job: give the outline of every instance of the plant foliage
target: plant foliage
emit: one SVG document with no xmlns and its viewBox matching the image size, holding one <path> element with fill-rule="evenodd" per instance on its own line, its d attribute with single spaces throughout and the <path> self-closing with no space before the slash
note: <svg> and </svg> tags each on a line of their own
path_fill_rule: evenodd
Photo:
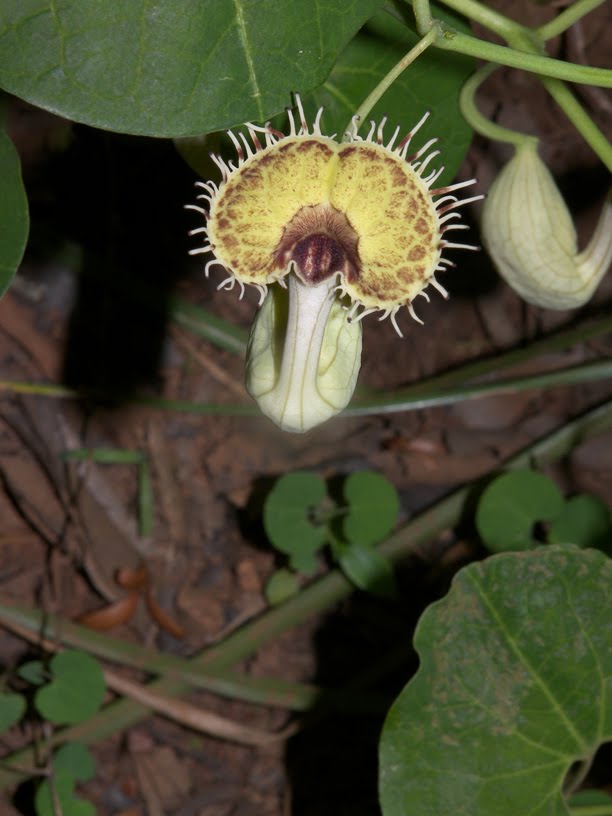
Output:
<svg viewBox="0 0 612 816">
<path fill-rule="evenodd" d="M 569 813 L 563 790 L 564 779 L 575 762 L 589 762 L 600 744 L 612 738 L 612 661 L 609 589 L 612 579 L 612 561 L 599 552 L 555 545 L 542 550 L 497 555 L 460 570 L 447 597 L 427 609 L 418 623 L 414 641 L 422 664 L 391 709 L 385 724 L 380 747 L 380 792 L 384 816 L 405 816 L 412 813 L 440 816 L 451 811 L 476 816 L 514 816 L 528 812 L 534 816 L 561 816 Z"/>
</svg>

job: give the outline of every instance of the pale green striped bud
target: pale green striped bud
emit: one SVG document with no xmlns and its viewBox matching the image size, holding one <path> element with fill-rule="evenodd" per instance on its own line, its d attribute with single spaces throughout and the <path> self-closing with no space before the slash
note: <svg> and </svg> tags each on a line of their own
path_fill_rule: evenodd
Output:
<svg viewBox="0 0 612 816">
<path fill-rule="evenodd" d="M 483 209 L 482 231 L 484 243 L 500 274 L 515 291 L 528 302 L 545 308 L 562 310 L 580 307 L 590 299 L 612 261 L 612 204 L 606 200 L 598 224 L 587 248 L 578 253 L 576 232 L 571 216 L 551 174 L 537 153 L 537 140 L 529 140 L 517 147 L 515 155 L 499 174 L 491 188 Z"/>
<path fill-rule="evenodd" d="M 351 399 L 361 364 L 362 333 L 361 322 L 347 319 L 347 312 L 334 291 L 337 285 L 335 277 L 313 286 L 304 285 L 295 274 L 287 278 L 287 290 L 277 286 L 270 288 L 252 326 L 247 353 L 246 387 L 264 414 L 285 431 L 304 432 L 323 422 L 341 411 Z"/>
</svg>

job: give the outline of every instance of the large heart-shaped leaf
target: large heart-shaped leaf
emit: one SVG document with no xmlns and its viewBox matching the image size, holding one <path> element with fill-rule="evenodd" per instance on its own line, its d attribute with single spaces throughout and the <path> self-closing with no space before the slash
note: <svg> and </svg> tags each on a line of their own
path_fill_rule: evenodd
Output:
<svg viewBox="0 0 612 816">
<path fill-rule="evenodd" d="M 473 60 L 462 55 L 430 48 L 408 67 L 385 93 L 367 118 L 379 121 L 386 114 L 389 120 L 385 132 L 389 139 L 394 129 L 399 124 L 404 136 L 428 110 L 432 114 L 415 139 L 414 146 L 418 147 L 431 138 L 439 137 L 441 155 L 432 167 L 444 165 L 446 169 L 439 183 L 448 183 L 455 175 L 467 151 L 473 132 L 459 112 L 459 93 L 467 77 L 474 69 Z M 418 35 L 385 12 L 378 12 L 349 44 L 340 56 L 327 81 L 309 97 L 306 103 L 309 110 L 321 105 L 325 107 L 322 124 L 325 133 L 342 133 L 360 104 L 388 72 L 418 40 Z M 448 22 L 460 30 L 470 31 L 456 15 L 434 7 L 435 16 Z M 366 121 L 359 132 L 365 135 L 369 126 Z"/>
<path fill-rule="evenodd" d="M 0 86 L 36 104 L 74 120 L 117 131 L 160 136 L 191 135 L 221 129 L 249 120 L 265 120 L 288 104 L 291 90 L 311 91 L 326 79 L 339 53 L 383 0 L 200 0 L 189 2 L 174 0 L 3 0 L 0 12 Z"/>
<path fill-rule="evenodd" d="M 461 116 L 458 101 L 463 83 L 474 68 L 473 60 L 459 54 L 431 49 L 420 56 L 392 85 L 373 109 L 368 119 L 381 120 L 385 114 L 389 118 L 385 132 L 388 139 L 398 124 L 404 136 L 428 110 L 431 115 L 414 140 L 415 150 L 432 137 L 439 137 L 441 154 L 434 166 L 444 165 L 446 169 L 440 178 L 440 184 L 449 183 L 454 177 L 469 147 L 473 131 Z M 328 79 L 310 95 L 304 94 L 304 84 L 297 84 L 294 89 L 301 91 L 308 122 L 312 122 L 319 107 L 324 108 L 321 124 L 324 135 L 336 135 L 339 140 L 359 106 L 388 72 L 418 40 L 417 34 L 386 12 L 377 12 L 340 53 Z M 210 157 L 209 153 L 225 153 L 233 159 L 235 149 L 223 134 L 216 133 L 197 136 L 178 141 L 177 148 L 185 160 L 204 178 L 216 178 L 218 171 Z M 433 6 L 435 16 L 446 21 L 458 30 L 469 32 L 469 27 L 456 14 Z M 274 126 L 287 133 L 287 119 L 282 115 L 274 118 Z M 364 122 L 359 133 L 365 135 L 369 128 L 369 122 Z M 284 107 L 290 105 L 292 101 L 288 96 L 283 102 Z M 406 19 L 411 20 L 411 11 L 406 9 Z"/>
<path fill-rule="evenodd" d="M 380 792 L 384 816 L 445 816 L 450 812 L 478 816 L 561 816 L 569 813 L 561 788 L 568 771 L 576 761 L 588 761 L 602 742 L 612 739 L 612 618 L 610 614 L 610 587 L 612 583 L 612 561 L 597 551 L 553 545 L 533 551 L 498 555 L 460 570 L 447 597 L 427 609 L 416 626 L 415 645 L 422 661 L 419 670 L 391 708 L 384 727 L 380 749 Z"/>
<path fill-rule="evenodd" d="M 21 168 L 18 154 L 0 122 L 0 297 L 4 294 L 12 279 L 22 258 L 27 240 L 29 228 L 29 220 L 27 200 L 21 177 Z"/>
</svg>

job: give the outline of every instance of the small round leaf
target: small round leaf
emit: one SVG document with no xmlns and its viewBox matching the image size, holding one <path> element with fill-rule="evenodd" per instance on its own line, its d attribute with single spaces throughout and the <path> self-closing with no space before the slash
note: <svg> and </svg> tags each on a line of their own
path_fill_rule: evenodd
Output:
<svg viewBox="0 0 612 816">
<path fill-rule="evenodd" d="M 345 481 L 343 487 L 343 494 L 348 506 L 348 511 L 343 520 L 343 534 L 348 541 L 355 544 L 372 545 L 382 540 L 394 526 L 399 509 L 399 499 L 394 486 L 380 474 L 368 471 L 351 474 Z"/>
<path fill-rule="evenodd" d="M 326 495 L 326 485 L 316 474 L 305 472 L 295 472 L 281 477 L 267 496 L 264 507 L 264 527 L 271 542 L 276 549 L 288 555 L 292 569 L 307 574 L 312 573 L 316 567 L 314 555 L 325 541 L 327 533 L 325 526 L 314 524 L 310 517 L 313 510 L 322 502 Z"/>
<path fill-rule="evenodd" d="M 604 549 L 612 543 L 612 529 L 610 525 L 610 512 L 606 504 L 595 496 L 585 494 L 573 497 L 567 501 L 560 514 L 551 525 L 548 537 L 550 543 L 571 543 L 581 547 L 591 547 Z"/>
<path fill-rule="evenodd" d="M 70 775 L 76 780 L 82 782 L 88 781 L 94 777 L 95 771 L 95 763 L 90 751 L 86 746 L 81 743 L 75 742 L 68 742 L 58 748 L 53 757 L 53 767 L 55 771 L 63 771 Z"/>
<path fill-rule="evenodd" d="M 47 682 L 49 678 L 48 673 L 42 661 L 38 660 L 33 660 L 21 665 L 17 671 L 18 676 L 25 681 L 34 686 L 40 686 Z"/>
<path fill-rule="evenodd" d="M 516 470 L 505 474 L 494 480 L 485 490 L 480 500 L 476 516 L 476 525 L 479 533 L 487 547 L 494 551 L 524 550 L 536 546 L 532 533 L 534 525 L 539 522 L 552 520 L 560 514 L 563 508 L 564 500 L 559 488 L 545 475 L 529 470 Z"/>
<path fill-rule="evenodd" d="M 77 798 L 74 791 L 75 778 L 67 772 L 62 770 L 54 774 L 54 792 L 60 807 L 62 816 L 96 816 L 96 811 L 93 804 L 85 800 Z M 37 789 L 35 797 L 35 807 L 37 816 L 56 816 L 57 812 L 49 783 L 46 779 Z"/>
<path fill-rule="evenodd" d="M 24 697 L 20 694 L 8 693 L 0 693 L 0 734 L 8 730 L 22 718 L 26 708 L 26 702 Z"/>
<path fill-rule="evenodd" d="M 361 544 L 349 544 L 341 548 L 337 559 L 342 570 L 355 586 L 365 591 L 384 598 L 393 598 L 397 596 L 397 588 L 392 564 L 385 556 L 373 547 Z"/>
<path fill-rule="evenodd" d="M 35 694 L 35 705 L 39 712 L 45 719 L 57 724 L 73 724 L 82 722 L 95 713 L 101 705 L 105 690 L 104 677 L 99 663 L 86 653 L 75 650 L 67 650 L 54 656 L 50 663 L 53 680 Z"/>
</svg>

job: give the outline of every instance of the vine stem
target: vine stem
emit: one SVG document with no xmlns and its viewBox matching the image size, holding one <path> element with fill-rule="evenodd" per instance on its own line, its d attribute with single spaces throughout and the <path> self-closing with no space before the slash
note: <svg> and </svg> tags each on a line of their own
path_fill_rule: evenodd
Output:
<svg viewBox="0 0 612 816">
<path fill-rule="evenodd" d="M 596 154 L 612 173 L 612 145 L 586 112 L 568 87 L 557 78 L 540 76 L 539 79 L 564 113 Z M 533 53 L 537 53 L 537 47 L 529 33 L 523 31 L 512 35 L 508 41 L 513 46 L 519 49 Z"/>
<path fill-rule="evenodd" d="M 511 378 L 502 382 L 478 384 L 460 387 L 455 390 L 452 399 L 449 392 L 436 395 L 435 389 L 420 399 L 413 396 L 403 402 L 395 393 L 386 398 L 379 396 L 370 402 L 350 405 L 342 414 L 348 416 L 368 415 L 374 412 L 378 414 L 393 413 L 405 410 L 415 410 L 451 404 L 469 399 L 481 398 L 493 394 L 514 393 L 535 388 L 550 388 L 566 384 L 571 381 L 573 383 L 595 381 L 612 378 L 612 360 L 604 360 L 569 368 L 526 377 Z"/>
<path fill-rule="evenodd" d="M 540 77 L 541 82 L 558 105 L 594 152 L 612 174 L 612 145 L 586 112 L 580 104 L 570 89 L 561 81 L 545 77 Z"/>
<path fill-rule="evenodd" d="M 530 40 L 534 38 L 541 43 L 538 33 L 497 12 L 487 8 L 476 0 L 440 0 L 448 7 L 483 25 L 498 34 L 509 43 L 513 42 L 512 47 L 495 44 L 458 31 L 447 24 L 440 21 L 433 20 L 429 31 L 436 31 L 435 47 L 460 53 L 510 67 L 524 70 L 542 76 L 607 88 L 612 87 L 612 70 L 570 63 L 541 54 L 534 47 Z M 529 47 L 526 51 L 523 46 L 515 47 L 517 39 L 529 42 Z M 592 10 L 585 6 L 576 19 Z M 419 14 L 422 13 L 419 3 Z M 413 0 L 412 6 L 416 13 Z"/>
<path fill-rule="evenodd" d="M 612 173 L 612 145 L 584 110 L 568 87 L 559 80 L 542 77 L 538 78 L 591 148 Z M 460 94 L 460 106 L 462 114 L 473 129 L 488 138 L 498 141 L 512 143 L 517 147 L 529 141 L 537 141 L 536 137 L 508 129 L 493 122 L 481 114 L 476 104 L 475 97 L 479 86 L 497 69 L 496 65 L 488 64 L 477 70 L 465 83 Z"/>
<path fill-rule="evenodd" d="M 373 108 L 386 91 L 408 66 L 430 46 L 437 39 L 437 23 L 430 28 L 430 29 L 414 47 L 401 58 L 398 62 L 376 86 L 359 107 L 344 133 L 344 141 L 349 141 L 354 138 L 360 126 Z"/>
<path fill-rule="evenodd" d="M 422 36 L 428 32 L 432 26 L 433 22 L 429 0 L 412 0 L 412 5 L 418 33 Z"/>
<path fill-rule="evenodd" d="M 499 12 L 484 5 L 476 0 L 440 0 L 440 2 L 449 8 L 476 22 L 505 39 L 507 35 L 515 32 L 519 24 L 515 21 Z"/>
<path fill-rule="evenodd" d="M 549 23 L 533 31 L 498 13 L 485 8 L 476 0 L 441 0 L 448 6 L 489 28 L 504 38 L 510 47 L 499 46 L 471 38 L 475 42 L 469 43 L 463 39 L 466 35 L 456 32 L 454 36 L 469 49 L 462 52 L 482 57 L 496 63 L 533 71 L 526 62 L 519 64 L 527 56 L 539 60 L 547 60 L 550 66 L 554 66 L 554 72 L 538 71 L 540 81 L 587 143 L 612 173 L 612 145 L 586 112 L 571 91 L 561 80 L 579 81 L 571 74 L 576 70 L 598 71 L 605 83 L 602 87 L 612 87 L 612 71 L 575 65 L 552 59 L 541 54 L 546 40 L 560 33 L 601 4 L 603 0 L 578 0 Z M 467 82 L 462 97 L 462 112 L 475 129 L 490 138 L 519 145 L 529 138 L 489 122 L 478 112 L 474 100 L 475 91 L 488 74 L 484 71 Z M 495 50 L 500 48 L 515 55 L 512 63 L 505 58 L 495 58 Z M 437 40 L 435 46 L 445 47 Z M 562 71 L 560 66 L 565 66 L 566 70 Z"/>
<path fill-rule="evenodd" d="M 476 0 L 439 0 L 439 2 L 506 39 L 518 31 L 530 31 L 512 19 L 493 9 L 489 8 Z M 599 6 L 604 4 L 607 0 L 577 0 L 557 15 L 554 19 L 543 25 L 535 31 L 538 38 L 545 41 L 561 34 L 576 22 Z"/>
<path fill-rule="evenodd" d="M 337 570 L 333 570 L 281 605 L 270 610 L 232 634 L 222 642 L 205 650 L 188 662 L 200 668 L 220 671 L 248 658 L 272 638 L 302 622 L 308 617 L 321 612 L 345 598 L 354 590 L 353 585 Z M 403 526 L 399 531 L 379 546 L 381 553 L 396 562 L 412 553 L 426 557 L 422 547 L 443 530 L 456 525 L 472 488 L 471 483 L 453 493 Z M 587 413 L 534 443 L 505 462 L 504 468 L 541 467 L 566 455 L 573 447 L 612 426 L 612 401 Z M 139 722 L 150 713 L 145 706 L 133 700 L 123 699 L 109 705 L 86 722 L 65 729 L 53 736 L 55 744 L 75 740 L 90 744 L 112 735 Z M 151 692 L 168 696 L 178 696 L 188 691 L 189 685 L 176 676 L 169 675 L 145 685 Z M 2 762 L 14 765 L 34 765 L 34 750 L 31 746 L 4 758 Z M 0 771 L 0 787 L 4 788 L 15 781 L 19 775 L 5 768 Z"/>
<path fill-rule="evenodd" d="M 575 367 L 519 379 L 488 383 L 484 386 L 465 386 L 466 382 L 535 358 L 539 355 L 564 349 L 581 342 L 585 342 L 612 331 L 612 317 L 606 316 L 593 323 L 583 324 L 534 340 L 529 346 L 518 348 L 462 366 L 394 391 L 395 407 L 390 408 L 390 396 L 378 391 L 362 391 L 359 398 L 347 412 L 353 409 L 372 414 L 378 413 L 378 405 L 385 411 L 404 411 L 436 405 L 449 405 L 465 399 L 505 392 L 512 388 L 519 390 L 541 387 L 547 378 L 553 378 L 557 384 L 571 384 L 583 377 L 594 378 L 606 376 L 608 361 L 589 363 L 582 367 Z M 222 414 L 230 416 L 259 416 L 259 410 L 254 404 L 204 403 L 144 396 L 132 398 L 131 403 L 172 411 L 199 414 Z M 34 383 L 0 380 L 0 391 L 59 399 L 75 399 L 92 395 L 79 393 L 63 386 L 46 383 Z"/>
<path fill-rule="evenodd" d="M 530 53 L 506 46 L 497 45 L 457 31 L 445 25 L 440 27 L 441 31 L 435 41 L 435 46 L 440 48 L 523 70 L 543 76 L 606 88 L 612 88 L 612 71 L 607 69 L 578 65 L 538 54 Z M 435 25 L 431 30 L 436 30 Z"/>
<path fill-rule="evenodd" d="M 490 63 L 476 70 L 463 86 L 459 98 L 461 112 L 468 123 L 474 130 L 489 139 L 513 144 L 518 147 L 530 141 L 538 142 L 535 137 L 503 127 L 484 116 L 479 110 L 476 104 L 475 97 L 478 89 L 483 82 L 499 67 Z"/>
<path fill-rule="evenodd" d="M 536 30 L 537 35 L 544 41 L 548 40 L 564 32 L 579 20 L 598 7 L 606 2 L 606 0 L 576 0 L 553 19 Z"/>
</svg>

